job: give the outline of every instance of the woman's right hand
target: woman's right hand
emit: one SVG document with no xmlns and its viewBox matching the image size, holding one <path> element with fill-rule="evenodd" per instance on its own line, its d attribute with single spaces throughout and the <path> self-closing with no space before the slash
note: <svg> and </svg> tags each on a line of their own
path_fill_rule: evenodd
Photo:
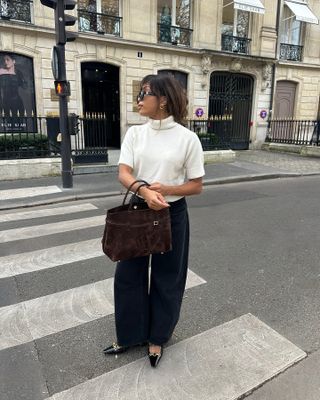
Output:
<svg viewBox="0 0 320 400">
<path fill-rule="evenodd" d="M 166 201 L 163 196 L 159 193 L 151 190 L 146 187 L 141 187 L 139 190 L 139 194 L 144 198 L 150 208 L 157 211 L 170 206 Z"/>
</svg>

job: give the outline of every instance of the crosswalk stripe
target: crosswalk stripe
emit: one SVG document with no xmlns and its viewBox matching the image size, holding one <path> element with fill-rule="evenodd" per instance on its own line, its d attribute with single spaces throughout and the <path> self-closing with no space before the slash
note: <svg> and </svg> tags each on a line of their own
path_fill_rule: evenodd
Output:
<svg viewBox="0 0 320 400">
<path fill-rule="evenodd" d="M 2 279 L 23 274 L 42 270 L 52 268 L 63 265 L 84 260 L 88 260 L 95 257 L 104 256 L 101 247 L 101 238 L 93 239 L 44 249 L 1 257 L 0 258 L 0 263 L 1 267 L 0 272 L 0 279 Z M 189 280 L 195 281 L 200 278 L 189 269 Z M 202 279 L 201 283 L 206 283 Z M 197 276 L 196 279 L 193 274 Z"/>
<path fill-rule="evenodd" d="M 56 293 L 8 306 L 0 307 L 0 350 L 18 345 L 86 323 L 111 314 L 114 312 L 113 294 L 113 278 L 109 278 L 101 281 Z M 189 270 L 187 285 L 187 289 L 207 282 L 193 272 Z"/>
<path fill-rule="evenodd" d="M 38 187 L 22 188 L 14 189 L 0 190 L 0 201 L 2 200 L 17 199 L 21 198 L 38 196 L 56 193 L 58 193 L 62 191 L 59 187 L 55 186 L 40 186 L 42 187 Z"/>
<path fill-rule="evenodd" d="M 47 208 L 45 209 L 28 211 L 13 213 L 4 214 L 0 215 L 0 222 L 7 222 L 44 217 L 61 215 L 74 213 L 92 210 L 97 209 L 97 207 L 89 203 L 84 203 L 86 204 L 68 206 L 52 208 Z"/>
<path fill-rule="evenodd" d="M 152 399 L 165 400 L 169 399 L 174 400 L 194 399 L 199 400 L 236 400 L 283 371 L 295 363 L 306 357 L 305 353 L 296 346 L 251 314 L 247 314 L 238 318 L 182 341 L 164 350 L 164 356 L 156 370 L 151 368 L 146 357 L 128 364 L 54 395 L 46 400 L 145 400 Z"/>
<path fill-rule="evenodd" d="M 101 215 L 97 216 L 88 218 L 77 219 L 53 223 L 14 229 L 4 230 L 0 232 L 0 243 L 4 243 L 13 241 L 33 238 L 40 237 L 57 233 L 61 233 L 75 230 L 82 229 L 104 225 L 105 221 L 105 217 Z"/>
<path fill-rule="evenodd" d="M 1 267 L 0 272 L 0 279 L 27 273 L 38 271 L 63 265 L 104 255 L 101 248 L 101 238 L 93 239 L 44 249 L 1 257 L 0 258 L 0 263 Z"/>
</svg>

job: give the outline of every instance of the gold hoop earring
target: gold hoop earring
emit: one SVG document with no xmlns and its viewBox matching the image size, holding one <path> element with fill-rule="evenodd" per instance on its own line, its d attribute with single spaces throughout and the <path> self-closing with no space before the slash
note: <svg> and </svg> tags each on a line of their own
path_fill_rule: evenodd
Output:
<svg viewBox="0 0 320 400">
<path fill-rule="evenodd" d="M 166 108 L 165 105 L 166 104 L 160 104 L 160 109 L 163 110 Z"/>
</svg>

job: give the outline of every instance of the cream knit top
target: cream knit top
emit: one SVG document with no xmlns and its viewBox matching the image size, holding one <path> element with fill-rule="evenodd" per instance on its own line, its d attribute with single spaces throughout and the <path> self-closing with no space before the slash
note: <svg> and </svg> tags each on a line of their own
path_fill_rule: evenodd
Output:
<svg viewBox="0 0 320 400">
<path fill-rule="evenodd" d="M 200 141 L 195 133 L 175 122 L 171 115 L 167 118 L 162 120 L 155 120 L 149 119 L 147 123 L 143 125 L 132 126 L 128 129 L 121 147 L 120 158 L 118 164 L 125 164 L 129 166 L 133 169 L 133 175 L 138 179 L 146 180 L 148 183 L 159 182 L 165 185 L 180 185 L 190 179 L 202 177 L 205 173 L 203 163 L 203 152 Z M 166 196 L 166 201 L 170 202 L 178 200 L 182 196 Z"/>
</svg>

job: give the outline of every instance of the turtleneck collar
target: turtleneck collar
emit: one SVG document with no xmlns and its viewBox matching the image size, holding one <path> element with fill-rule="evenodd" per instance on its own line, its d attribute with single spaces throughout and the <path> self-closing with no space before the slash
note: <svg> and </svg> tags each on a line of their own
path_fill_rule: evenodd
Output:
<svg viewBox="0 0 320 400">
<path fill-rule="evenodd" d="M 155 130 L 163 130 L 170 129 L 176 126 L 177 124 L 174 120 L 173 116 L 170 116 L 166 118 L 161 120 L 156 120 L 149 118 L 148 123 L 151 128 Z"/>
</svg>

